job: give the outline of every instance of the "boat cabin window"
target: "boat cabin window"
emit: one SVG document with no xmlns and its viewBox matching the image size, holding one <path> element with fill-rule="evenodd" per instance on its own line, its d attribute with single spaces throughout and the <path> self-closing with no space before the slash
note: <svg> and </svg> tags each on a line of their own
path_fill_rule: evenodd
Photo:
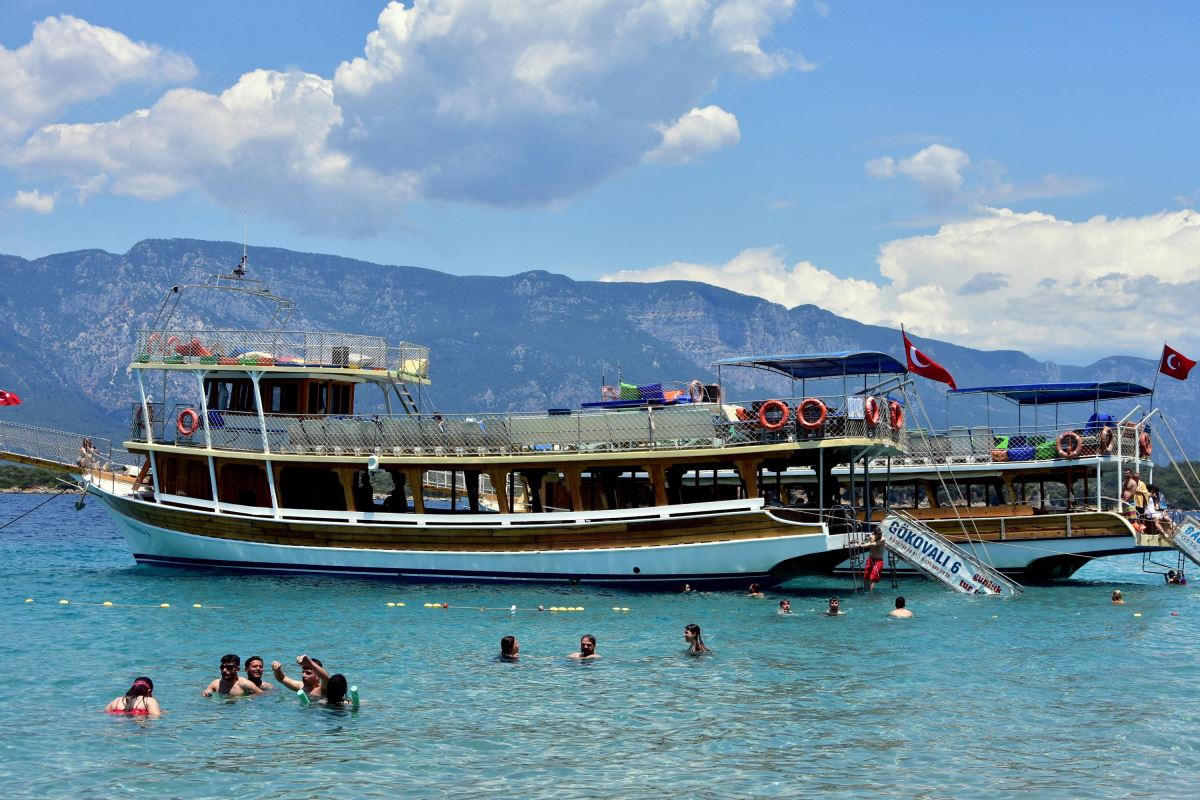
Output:
<svg viewBox="0 0 1200 800">
<path fill-rule="evenodd" d="M 307 406 L 303 413 L 316 414 L 353 414 L 354 384 L 334 381 L 309 380 L 307 390 Z"/>
<path fill-rule="evenodd" d="M 293 414 L 352 414 L 354 403 L 354 383 L 304 379 L 286 379 L 282 380 L 264 380 L 260 382 L 264 413 Z M 248 379 L 236 379 L 214 378 L 206 381 L 207 404 L 211 410 L 255 413 L 257 409 L 254 402 L 252 382 Z"/>
<path fill-rule="evenodd" d="M 252 382 L 247 379 L 240 380 L 234 379 L 211 379 L 207 381 L 207 399 L 208 407 L 213 410 L 246 411 L 255 411 L 252 389 Z"/>
<path fill-rule="evenodd" d="M 218 490 L 221 501 L 248 506 L 271 507 L 269 487 L 263 467 L 258 464 L 232 463 L 218 463 Z"/>
<path fill-rule="evenodd" d="M 292 414 L 300 412 L 300 385 L 297 381 L 262 381 L 263 404 L 265 413 L 277 413 Z"/>
<path fill-rule="evenodd" d="M 297 467 L 284 467 L 280 472 L 279 486 L 281 506 L 288 508 L 335 511 L 347 511 L 346 496 L 339 474 L 329 468 Z"/>
</svg>

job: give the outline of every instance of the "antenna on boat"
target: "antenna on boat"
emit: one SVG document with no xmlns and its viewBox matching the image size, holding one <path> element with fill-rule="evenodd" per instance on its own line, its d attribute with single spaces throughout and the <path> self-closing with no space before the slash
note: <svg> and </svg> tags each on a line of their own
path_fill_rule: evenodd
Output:
<svg viewBox="0 0 1200 800">
<path fill-rule="evenodd" d="M 232 275 L 240 279 L 245 277 L 248 258 L 248 211 L 244 211 L 243 230 L 243 254 L 238 267 L 233 270 Z"/>
</svg>

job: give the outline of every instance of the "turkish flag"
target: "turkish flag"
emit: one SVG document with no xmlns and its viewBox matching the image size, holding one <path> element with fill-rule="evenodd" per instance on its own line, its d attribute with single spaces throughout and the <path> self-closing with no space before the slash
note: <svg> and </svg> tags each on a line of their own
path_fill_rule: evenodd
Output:
<svg viewBox="0 0 1200 800">
<path fill-rule="evenodd" d="M 948 384 L 951 389 L 957 389 L 954 379 L 950 373 L 943 367 L 917 350 L 908 338 L 906 333 L 902 329 L 902 334 L 905 347 L 908 371 L 932 380 Z"/>
<path fill-rule="evenodd" d="M 13 406 L 21 404 L 21 399 L 14 393 L 3 390 L 0 390 L 0 406 Z"/>
<path fill-rule="evenodd" d="M 1191 369 L 1198 363 L 1184 356 L 1178 351 L 1164 344 L 1159 371 L 1164 374 L 1179 380 L 1186 380 Z"/>
</svg>

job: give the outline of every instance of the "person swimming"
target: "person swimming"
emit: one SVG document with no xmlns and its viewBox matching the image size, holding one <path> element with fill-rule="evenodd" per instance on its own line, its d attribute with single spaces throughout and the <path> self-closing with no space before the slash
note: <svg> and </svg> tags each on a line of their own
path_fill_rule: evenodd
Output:
<svg viewBox="0 0 1200 800">
<path fill-rule="evenodd" d="M 688 654 L 696 655 L 707 654 L 712 652 L 703 641 L 700 627 L 695 623 L 685 625 L 684 632 L 684 639 L 689 645 Z"/>
<path fill-rule="evenodd" d="M 515 636 L 509 635 L 502 638 L 500 642 L 500 652 L 498 659 L 502 661 L 515 661 L 519 660 L 519 642 Z"/>
<path fill-rule="evenodd" d="M 829 600 L 827 611 L 823 612 L 829 616 L 837 616 L 845 613 L 841 611 L 840 602 L 838 598 L 834 597 Z"/>
<path fill-rule="evenodd" d="M 149 677 L 141 676 L 136 679 L 124 695 L 113 699 L 104 709 L 108 713 L 136 716 L 158 717 L 162 712 L 157 700 L 153 696 L 153 682 Z"/>
<path fill-rule="evenodd" d="M 791 614 L 792 612 L 791 608 L 790 601 L 786 599 L 782 599 L 779 603 L 779 608 L 778 613 L 783 614 Z"/>
</svg>

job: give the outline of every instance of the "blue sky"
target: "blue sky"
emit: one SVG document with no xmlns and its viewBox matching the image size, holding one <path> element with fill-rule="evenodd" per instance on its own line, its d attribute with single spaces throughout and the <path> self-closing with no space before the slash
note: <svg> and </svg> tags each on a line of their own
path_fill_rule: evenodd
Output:
<svg viewBox="0 0 1200 800">
<path fill-rule="evenodd" d="M 430 0 L 406 7 L 375 2 L 172 3 L 10 0 L 0 5 L 0 251 L 30 257 L 93 246 L 120 253 L 144 237 L 238 240 L 248 211 L 251 243 L 469 274 L 505 274 L 540 268 L 582 279 L 702 280 L 792 306 L 811 302 L 841 314 L 978 347 L 1022 349 L 1036 356 L 1076 362 L 1115 352 L 1155 357 L 1164 339 L 1195 357 L 1200 337 L 1190 319 L 1200 294 L 1200 172 L 1194 152 L 1200 118 L 1196 86 L 1200 13 L 1189 4 L 1043 3 L 852 3 L 775 0 L 625 0 L 542 2 Z"/>
</svg>

